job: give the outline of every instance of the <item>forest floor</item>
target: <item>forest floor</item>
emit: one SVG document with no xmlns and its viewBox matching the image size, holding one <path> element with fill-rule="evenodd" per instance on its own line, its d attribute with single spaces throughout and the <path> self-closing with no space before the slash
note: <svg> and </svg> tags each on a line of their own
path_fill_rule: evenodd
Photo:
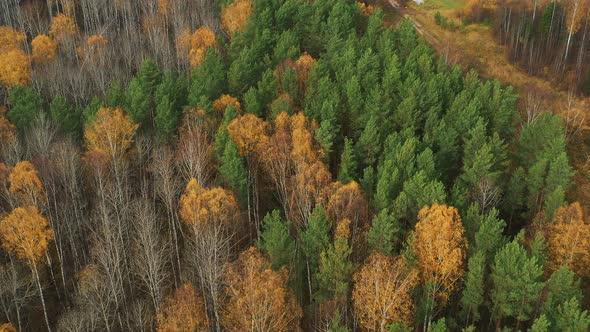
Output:
<svg viewBox="0 0 590 332">
<path fill-rule="evenodd" d="M 451 64 L 458 63 L 467 68 L 473 68 L 479 73 L 481 77 L 498 80 L 504 84 L 511 84 L 521 95 L 519 105 L 523 110 L 526 99 L 522 92 L 532 88 L 543 93 L 546 100 L 546 107 L 555 113 L 563 115 L 567 109 L 576 109 L 586 118 L 578 134 L 570 140 L 568 148 L 571 162 L 576 171 L 567 197 L 569 201 L 579 201 L 584 208 L 586 216 L 590 214 L 590 97 L 583 98 L 572 96 L 564 88 L 544 78 L 529 75 L 526 71 L 509 61 L 506 56 L 506 48 L 498 42 L 490 26 L 482 24 L 470 24 L 463 27 L 457 13 L 464 4 L 464 0 L 428 0 L 422 5 L 415 4 L 412 0 L 408 0 L 407 8 L 400 6 L 396 0 L 381 0 L 380 5 L 385 11 L 387 24 L 395 24 L 403 17 L 411 19 L 417 30 L 435 50 Z M 434 14 L 438 11 L 459 27 L 453 31 L 437 25 L 434 19 Z"/>
</svg>

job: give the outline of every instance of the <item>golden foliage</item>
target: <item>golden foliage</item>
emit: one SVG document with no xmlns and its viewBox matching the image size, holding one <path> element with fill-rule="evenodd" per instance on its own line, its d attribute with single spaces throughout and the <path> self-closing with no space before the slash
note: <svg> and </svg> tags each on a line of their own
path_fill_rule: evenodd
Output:
<svg viewBox="0 0 590 332">
<path fill-rule="evenodd" d="M 17 332 L 16 328 L 10 323 L 5 323 L 0 325 L 0 332 Z"/>
<path fill-rule="evenodd" d="M 204 302 L 202 296 L 195 290 L 191 284 L 186 284 L 175 290 L 174 294 L 168 297 L 164 302 L 162 306 L 159 310 L 156 317 L 158 332 L 194 331 L 196 332 L 209 331 L 209 324 Z"/>
<path fill-rule="evenodd" d="M 31 58 L 20 49 L 17 48 L 4 53 L 0 53 L 0 81 L 9 87 L 9 88 L 18 85 L 25 85 L 29 83 L 31 79 Z"/>
<path fill-rule="evenodd" d="M 360 8 L 364 16 L 370 16 L 374 11 L 374 6 L 369 4 L 369 5 L 366 4 L 362 2 L 357 2 L 358 7 Z"/>
<path fill-rule="evenodd" d="M 57 43 L 47 35 L 42 34 L 35 37 L 32 41 L 32 54 L 33 60 L 37 63 L 49 63 L 54 59 L 57 54 Z"/>
<path fill-rule="evenodd" d="M 0 237 L 2 240 L 2 247 L 8 252 L 20 259 L 25 260 L 32 265 L 36 265 L 45 255 L 48 249 L 49 243 L 53 238 L 53 232 L 50 227 L 46 218 L 41 215 L 36 207 L 32 206 L 27 206 L 14 209 L 8 216 L 4 218 L 0 224 Z"/>
<path fill-rule="evenodd" d="M 20 161 L 15 166 L 9 176 L 10 187 L 9 188 L 10 193 L 15 196 L 18 201 L 24 205 L 34 205 L 40 200 L 44 200 L 44 189 L 37 170 L 31 162 L 27 161 Z"/>
<path fill-rule="evenodd" d="M 228 298 L 222 322 L 228 331 L 272 331 L 276 332 L 287 331 L 299 331 L 299 322 L 302 316 L 302 312 L 293 293 L 288 287 L 288 274 L 285 268 L 278 271 L 273 271 L 270 264 L 255 247 L 251 247 L 240 254 L 239 259 L 228 268 L 226 280 L 228 285 L 226 291 Z"/>
<path fill-rule="evenodd" d="M 551 271 L 558 270 L 560 266 L 565 265 L 581 277 L 590 277 L 590 224 L 585 223 L 583 213 L 581 206 L 577 201 L 569 205 L 559 208 L 555 213 L 552 223 L 546 227 L 545 233 L 549 255 L 548 266 Z"/>
<path fill-rule="evenodd" d="M 254 115 L 249 113 L 240 116 L 230 122 L 227 128 L 229 135 L 237 146 L 242 156 L 254 156 L 261 151 L 261 147 L 268 145 L 268 138 L 267 134 L 268 128 L 268 123 Z"/>
<path fill-rule="evenodd" d="M 92 49 L 101 49 L 107 45 L 108 44 L 108 40 L 100 34 L 93 34 L 95 35 L 88 36 L 86 40 L 86 45 Z"/>
<path fill-rule="evenodd" d="M 160 15 L 168 16 L 170 12 L 171 7 L 171 3 L 170 0 L 158 0 L 158 13 L 162 14 Z"/>
<path fill-rule="evenodd" d="M 12 28 L 7 26 L 0 26 L 0 53 L 5 53 L 13 50 L 20 49 L 20 47 L 27 39 L 25 34 Z"/>
<path fill-rule="evenodd" d="M 223 95 L 214 101 L 213 101 L 212 105 L 215 110 L 219 112 L 224 112 L 227 107 L 231 105 L 232 106 L 239 112 L 240 110 L 240 103 L 237 98 L 231 96 L 227 94 L 223 94 Z"/>
<path fill-rule="evenodd" d="M 567 19 L 567 27 L 568 32 L 572 33 L 577 33 L 580 29 L 582 25 L 585 20 L 585 17 L 589 15 L 590 7 L 590 0 L 567 0 L 563 2 L 565 2 Z"/>
<path fill-rule="evenodd" d="M 302 84 L 308 79 L 310 74 L 313 67 L 317 62 L 313 57 L 306 53 L 303 53 L 295 62 L 295 68 L 299 82 Z"/>
<path fill-rule="evenodd" d="M 340 239 L 349 240 L 351 232 L 350 231 L 350 227 L 351 221 L 348 219 L 344 219 L 337 223 L 336 229 L 334 233 L 334 238 L 336 239 Z"/>
<path fill-rule="evenodd" d="M 248 19 L 252 13 L 253 9 L 252 4 L 252 0 L 235 0 L 234 2 L 223 9 L 221 14 L 221 18 L 223 29 L 230 35 L 235 33 L 244 31 L 247 25 Z"/>
<path fill-rule="evenodd" d="M 15 126 L 4 116 L 5 110 L 6 109 L 0 108 L 0 147 L 6 144 L 11 144 L 16 141 L 17 135 L 17 130 Z"/>
<path fill-rule="evenodd" d="M 50 35 L 57 41 L 61 43 L 70 40 L 75 37 L 78 32 L 78 27 L 76 23 L 74 17 L 62 14 L 57 14 L 52 20 L 50 28 Z"/>
<path fill-rule="evenodd" d="M 216 37 L 213 31 L 208 27 L 204 26 L 199 28 L 193 33 L 191 34 L 189 30 L 187 29 L 182 32 L 177 39 L 177 49 L 181 58 L 187 60 L 192 68 L 198 66 L 202 63 L 209 48 L 215 45 L 216 41 Z"/>
<path fill-rule="evenodd" d="M 412 297 L 412 290 L 418 282 L 418 273 L 416 269 L 409 267 L 404 257 L 389 257 L 377 252 L 371 255 L 360 269 L 353 277 L 354 283 L 352 298 L 355 311 L 359 318 L 360 325 L 364 330 L 385 332 L 392 323 L 399 322 L 409 324 L 413 323 L 414 309 L 414 303 Z"/>
<path fill-rule="evenodd" d="M 328 200 L 326 206 L 326 211 L 329 218 L 334 221 L 345 219 L 355 220 L 363 226 L 368 220 L 368 204 L 365 199 L 360 187 L 357 182 L 352 181 L 347 184 L 343 185 L 339 182 L 333 183 L 330 190 L 334 192 L 328 196 Z"/>
<path fill-rule="evenodd" d="M 238 206 L 234 194 L 230 191 L 220 188 L 214 188 L 208 189 L 202 188 L 196 179 L 191 179 L 180 199 L 180 204 L 179 215 L 184 222 L 190 225 L 202 225 L 210 223 L 229 225 L 236 220 L 238 212 Z"/>
<path fill-rule="evenodd" d="M 133 138 L 138 127 L 126 113 L 120 108 L 106 108 L 104 107 L 99 109 L 93 122 L 85 128 L 84 137 L 88 151 L 96 150 L 105 154 L 111 161 L 115 159 L 122 158 L 127 154 L 133 143 Z"/>
<path fill-rule="evenodd" d="M 456 289 L 459 281 L 463 278 L 467 244 L 461 219 L 456 208 L 443 205 L 434 204 L 430 207 L 425 207 L 419 212 L 415 235 L 414 250 L 419 261 L 420 273 L 423 282 L 431 282 L 433 286 L 433 292 L 442 305 L 446 304 L 449 297 Z"/>
</svg>

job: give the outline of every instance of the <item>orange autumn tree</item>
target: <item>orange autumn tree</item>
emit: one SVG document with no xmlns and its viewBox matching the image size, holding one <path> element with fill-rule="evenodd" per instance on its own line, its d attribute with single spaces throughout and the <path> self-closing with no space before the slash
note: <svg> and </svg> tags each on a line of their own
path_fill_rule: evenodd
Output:
<svg viewBox="0 0 590 332">
<path fill-rule="evenodd" d="M 240 101 L 239 103 L 238 99 L 227 94 L 223 94 L 223 95 L 214 101 L 213 101 L 212 105 L 215 110 L 221 114 L 223 114 L 223 113 L 227 107 L 231 105 L 232 106 L 239 112 L 241 108 Z"/>
<path fill-rule="evenodd" d="M 558 270 L 560 266 L 565 265 L 581 277 L 590 277 L 590 225 L 584 221 L 583 211 L 581 206 L 577 201 L 569 205 L 559 208 L 555 213 L 551 224 L 546 227 L 545 234 L 547 242 L 547 247 L 549 255 L 548 265 L 549 271 L 554 271 Z"/>
<path fill-rule="evenodd" d="M 223 28 L 230 36 L 237 32 L 241 32 L 245 30 L 249 18 L 253 11 L 252 0 L 236 0 L 226 7 L 222 9 L 221 18 Z"/>
<path fill-rule="evenodd" d="M 31 43 L 32 47 L 32 55 L 33 59 L 36 63 L 43 64 L 51 62 L 55 58 L 57 54 L 57 43 L 47 35 L 42 34 L 37 36 L 33 39 Z"/>
<path fill-rule="evenodd" d="M 9 88 L 19 85 L 25 85 L 30 82 L 31 58 L 20 48 L 26 40 L 26 36 L 25 34 L 10 27 L 0 26 L 0 83 L 4 84 Z"/>
<path fill-rule="evenodd" d="M 204 26 L 199 28 L 192 34 L 188 29 L 182 32 L 177 39 L 177 49 L 181 59 L 188 60 L 191 68 L 198 66 L 202 63 L 209 48 L 214 46 L 216 42 L 216 37 L 213 31 L 208 27 Z"/>
<path fill-rule="evenodd" d="M 21 46 L 27 39 L 26 35 L 22 32 L 18 31 L 11 27 L 5 26 L 0 26 L 0 53 L 4 53 L 12 50 L 19 49 Z"/>
<path fill-rule="evenodd" d="M 71 40 L 77 35 L 78 31 L 78 27 L 75 20 L 72 16 L 61 14 L 59 14 L 52 18 L 50 29 L 50 35 L 59 43 L 63 43 Z"/>
<path fill-rule="evenodd" d="M 6 114 L 6 109 L 0 106 L 0 153 L 3 153 L 8 147 L 16 142 L 17 136 L 17 130 L 15 125 L 11 123 L 9 119 L 7 119 Z"/>
<path fill-rule="evenodd" d="M 291 116 L 292 138 L 292 150 L 290 155 L 294 168 L 294 172 L 293 187 L 291 193 L 291 206 L 294 207 L 293 215 L 293 219 L 303 225 L 307 225 L 313 211 L 318 203 L 322 202 L 322 194 L 331 181 L 332 177 L 327 166 L 324 162 L 324 152 L 314 137 L 314 129 L 308 119 L 301 113 Z"/>
<path fill-rule="evenodd" d="M 134 123 L 129 115 L 125 114 L 123 110 L 119 108 L 100 108 L 91 124 L 87 126 L 84 132 L 84 140 L 89 151 L 97 151 L 104 154 L 111 162 L 116 161 L 121 161 L 127 155 L 133 144 L 133 138 L 138 127 L 138 124 Z"/>
<path fill-rule="evenodd" d="M 5 323 L 1 325 L 0 326 L 0 332 L 17 332 L 16 328 L 10 323 Z"/>
<path fill-rule="evenodd" d="M 191 179 L 180 199 L 180 217 L 186 223 L 192 225 L 203 225 L 209 223 L 220 224 L 226 226 L 235 226 L 230 224 L 236 219 L 238 211 L 238 206 L 234 194 L 229 191 L 222 188 L 214 188 L 208 189 L 202 188 L 196 179 Z"/>
<path fill-rule="evenodd" d="M 48 251 L 49 243 L 54 239 L 54 234 L 46 218 L 42 216 L 36 207 L 32 206 L 26 206 L 15 209 L 0 222 L 0 237 L 3 249 L 17 258 L 25 261 L 33 273 L 38 287 L 43 308 L 45 320 L 48 330 L 49 328 L 49 322 L 39 275 L 38 269 L 43 263 Z"/>
<path fill-rule="evenodd" d="M 227 284 L 226 291 L 228 300 L 225 306 L 223 325 L 229 331 L 250 331 L 269 332 L 296 331 L 301 330 L 299 326 L 302 315 L 302 311 L 298 304 L 294 294 L 288 287 L 288 274 L 285 268 L 278 271 L 273 270 L 269 261 L 265 259 L 258 249 L 251 247 L 240 254 L 239 259 L 228 269 L 226 278 Z"/>
<path fill-rule="evenodd" d="M 191 179 L 180 199 L 179 206 L 179 215 L 181 219 L 190 229 L 190 236 L 187 244 L 190 251 L 190 261 L 196 271 L 204 295 L 211 324 L 219 330 L 220 323 L 219 300 L 222 287 L 222 281 L 230 254 L 230 246 L 233 235 L 237 229 L 238 213 L 238 206 L 233 192 L 220 188 L 205 189 L 195 179 Z"/>
<path fill-rule="evenodd" d="M 209 323 L 205 309 L 205 306 L 202 298 L 191 284 L 184 284 L 165 300 L 162 306 L 159 310 L 156 317 L 157 325 L 156 331 L 161 332 L 191 331 L 200 332 L 209 331 Z"/>
<path fill-rule="evenodd" d="M 308 79 L 310 75 L 311 71 L 317 62 L 310 54 L 304 53 L 295 61 L 294 66 L 295 70 L 297 74 L 300 91 L 304 91 L 305 87 L 305 84 Z"/>
<path fill-rule="evenodd" d="M 465 263 L 467 243 L 462 222 L 457 209 L 446 205 L 435 204 L 430 207 L 424 207 L 418 214 L 419 221 L 416 225 L 415 236 L 413 247 L 416 257 L 417 255 L 421 279 L 426 285 L 427 292 L 433 308 L 435 302 L 442 306 L 446 305 L 450 296 L 457 288 L 465 272 Z M 432 318 L 432 308 L 428 308 L 428 323 Z"/>
<path fill-rule="evenodd" d="M 44 188 L 36 168 L 30 161 L 19 161 L 12 170 L 9 176 L 9 180 L 10 184 L 9 191 L 21 205 L 29 205 L 40 206 L 45 198 Z"/>
<path fill-rule="evenodd" d="M 354 276 L 354 288 L 352 294 L 353 305 L 361 326 L 364 330 L 385 332 L 392 323 L 401 322 L 411 326 L 414 315 L 414 303 L 411 292 L 418 282 L 418 272 L 415 268 L 409 267 L 405 257 L 389 257 L 377 252 L 372 254 Z"/>
</svg>

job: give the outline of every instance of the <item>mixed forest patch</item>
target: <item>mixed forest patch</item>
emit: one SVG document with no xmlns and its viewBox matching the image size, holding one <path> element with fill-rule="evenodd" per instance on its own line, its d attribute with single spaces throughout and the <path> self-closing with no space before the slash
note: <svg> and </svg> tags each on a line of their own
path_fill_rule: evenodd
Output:
<svg viewBox="0 0 590 332">
<path fill-rule="evenodd" d="M 590 263 L 590 228 L 579 203 L 565 200 L 574 174 L 565 148 L 570 133 L 563 118 L 549 112 L 517 109 L 518 97 L 512 87 L 479 76 L 439 57 L 406 18 L 395 28 L 386 27 L 382 9 L 346 0 L 235 0 L 212 6 L 177 0 L 143 1 L 106 1 L 105 6 L 63 0 L 37 5 L 6 3 L 0 34 L 0 75 L 3 105 L 0 112 L 0 296 L 2 330 L 119 331 L 412 331 L 490 330 L 585 331 L 590 325 L 584 297 Z"/>
</svg>

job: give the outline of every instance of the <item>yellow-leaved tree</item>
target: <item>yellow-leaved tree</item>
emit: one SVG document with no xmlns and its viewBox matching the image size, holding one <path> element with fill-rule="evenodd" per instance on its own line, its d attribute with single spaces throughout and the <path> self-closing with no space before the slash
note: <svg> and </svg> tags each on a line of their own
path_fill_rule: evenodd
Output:
<svg viewBox="0 0 590 332">
<path fill-rule="evenodd" d="M 187 331 L 202 332 L 209 331 L 209 323 L 202 296 L 195 290 L 191 284 L 184 284 L 165 300 L 162 306 L 159 310 L 156 317 L 157 325 L 156 331 L 161 332 L 166 332 Z"/>
<path fill-rule="evenodd" d="M 42 206 L 45 199 L 44 187 L 39 177 L 38 171 L 32 163 L 28 161 L 20 161 L 13 168 L 9 176 L 9 180 L 10 184 L 9 191 L 19 205 L 25 205 Z"/>
<path fill-rule="evenodd" d="M 190 258 L 189 262 L 196 270 L 201 290 L 204 295 L 211 325 L 219 330 L 221 322 L 219 300 L 222 287 L 222 281 L 230 255 L 230 247 L 234 232 L 237 228 L 238 214 L 238 206 L 234 194 L 230 191 L 220 188 L 203 188 L 196 179 L 191 179 L 180 199 L 179 206 L 179 217 L 189 229 L 189 235 L 187 243 Z"/>
<path fill-rule="evenodd" d="M 464 234 L 464 230 L 459 213 L 456 208 L 445 205 L 435 204 L 429 207 L 425 207 L 419 212 L 416 227 L 413 248 L 418 259 L 421 281 L 424 283 L 429 305 L 424 325 L 429 326 L 433 315 L 432 311 L 437 303 L 441 307 L 446 305 L 450 296 L 457 288 L 465 273 L 465 265 L 467 242 Z"/>
<path fill-rule="evenodd" d="M 235 33 L 244 31 L 247 25 L 248 19 L 252 13 L 253 8 L 252 4 L 252 0 L 236 0 L 222 10 L 221 17 L 222 25 L 225 31 L 230 35 Z"/>
<path fill-rule="evenodd" d="M 78 31 L 78 27 L 73 16 L 63 14 L 59 14 L 52 18 L 50 29 L 50 35 L 59 43 L 69 42 L 77 35 Z"/>
<path fill-rule="evenodd" d="M 267 332 L 298 331 L 302 312 L 293 293 L 288 287 L 288 274 L 285 268 L 278 271 L 273 270 L 269 261 L 265 259 L 258 249 L 251 247 L 240 254 L 239 259 L 231 265 L 227 272 L 226 280 L 227 284 L 226 291 L 228 300 L 225 306 L 223 325 L 229 331 L 252 331 Z"/>
<path fill-rule="evenodd" d="M 361 327 L 365 330 L 385 332 L 392 323 L 400 323 L 411 324 L 414 316 L 414 302 L 412 298 L 412 291 L 418 282 L 418 271 L 414 268 L 410 267 L 404 257 L 389 257 L 375 251 L 354 275 L 354 287 L 352 296 L 355 312 L 358 316 Z"/>
<path fill-rule="evenodd" d="M 57 43 L 53 39 L 46 35 L 42 34 L 37 36 L 33 39 L 31 43 L 32 47 L 32 53 L 33 61 L 40 64 L 48 63 L 52 61 L 56 57 L 57 53 Z"/>
<path fill-rule="evenodd" d="M 88 151 L 99 151 L 107 156 L 112 161 L 122 160 L 128 153 L 133 143 L 133 138 L 138 127 L 138 124 L 134 123 L 129 115 L 125 114 L 123 110 L 119 108 L 100 108 L 91 124 L 87 126 L 84 133 L 84 137 Z"/>
<path fill-rule="evenodd" d="M 26 41 L 26 36 L 25 34 L 10 27 L 0 26 L 0 83 L 4 84 L 9 88 L 19 85 L 27 85 L 30 81 L 31 59 L 21 48 L 22 44 Z"/>
<path fill-rule="evenodd" d="M 198 66 L 202 63 L 209 48 L 214 46 L 216 42 L 216 37 L 213 31 L 208 27 L 204 26 L 199 28 L 192 34 L 188 29 L 182 32 L 177 39 L 177 48 L 180 59 L 188 60 L 191 68 Z"/>
<path fill-rule="evenodd" d="M 590 225 L 584 221 L 583 211 L 581 206 L 577 201 L 569 205 L 559 208 L 555 213 L 551 224 L 546 227 L 545 235 L 547 242 L 547 247 L 549 255 L 548 266 L 551 271 L 557 271 L 561 265 L 565 265 L 580 277 L 590 277 Z"/>
<path fill-rule="evenodd" d="M 16 208 L 0 222 L 0 237 L 3 249 L 17 258 L 25 261 L 34 275 L 39 291 L 44 313 L 45 320 L 48 330 L 50 330 L 49 322 L 44 298 L 38 270 L 43 263 L 43 259 L 47 255 L 49 244 L 54 238 L 53 232 L 46 218 L 42 216 L 36 207 L 32 206 L 25 206 Z"/>
</svg>

